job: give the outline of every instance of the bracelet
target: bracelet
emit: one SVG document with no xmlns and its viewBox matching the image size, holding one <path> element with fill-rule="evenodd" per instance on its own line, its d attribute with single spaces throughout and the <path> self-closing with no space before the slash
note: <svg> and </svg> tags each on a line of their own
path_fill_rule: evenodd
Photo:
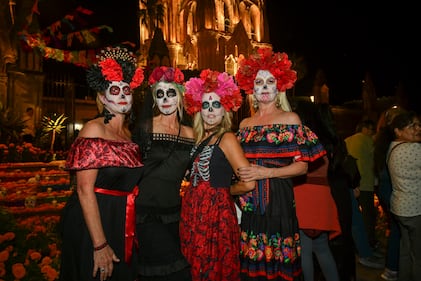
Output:
<svg viewBox="0 0 421 281">
<path fill-rule="evenodd" d="M 107 245 L 108 247 L 108 243 L 106 240 L 104 243 L 96 247 L 94 247 L 94 251 L 98 251 L 104 249 Z"/>
</svg>

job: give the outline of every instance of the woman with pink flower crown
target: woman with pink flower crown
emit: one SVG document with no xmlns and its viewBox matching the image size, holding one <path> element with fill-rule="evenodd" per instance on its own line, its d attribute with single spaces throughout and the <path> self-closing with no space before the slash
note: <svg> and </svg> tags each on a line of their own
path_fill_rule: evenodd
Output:
<svg viewBox="0 0 421 281">
<path fill-rule="evenodd" d="M 286 53 L 273 53 L 271 49 L 262 48 L 248 58 L 241 61 L 236 77 L 239 87 L 249 95 L 253 112 L 252 116 L 242 120 L 237 135 L 246 156 L 252 166 L 239 168 L 238 174 L 241 180 L 248 181 L 256 180 L 256 187 L 253 191 L 239 197 L 239 204 L 242 211 L 241 224 L 241 248 L 240 252 L 241 266 L 241 280 L 301 280 L 301 251 L 299 230 L 295 207 L 292 177 L 306 174 L 308 167 L 307 162 L 315 160 L 323 156 L 325 152 L 316 135 L 308 128 L 302 125 L 300 118 L 296 113 L 292 112 L 286 96 L 286 90 L 292 88 L 297 78 L 296 72 L 290 69 L 292 64 Z"/>
<path fill-rule="evenodd" d="M 253 180 L 247 182 L 243 181 L 231 182 L 236 170 L 250 165 L 244 155 L 240 145 L 231 129 L 232 121 L 232 111 L 236 111 L 240 107 L 242 100 L 240 92 L 232 77 L 225 73 L 221 73 L 207 69 L 202 71 L 199 78 L 191 78 L 186 84 L 185 102 L 187 113 L 194 115 L 193 128 L 196 144 L 191 153 L 192 164 L 189 178 L 190 184 L 186 190 L 182 202 L 180 229 L 181 244 L 183 253 L 191 265 L 192 281 L 240 281 L 239 241 L 239 230 L 234 200 L 231 194 L 241 194 L 252 190 L 255 185 Z"/>
</svg>

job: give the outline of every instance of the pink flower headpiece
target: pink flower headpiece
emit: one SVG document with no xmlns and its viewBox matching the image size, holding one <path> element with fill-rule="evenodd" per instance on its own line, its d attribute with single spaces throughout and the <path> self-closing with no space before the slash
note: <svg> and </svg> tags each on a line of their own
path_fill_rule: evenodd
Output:
<svg viewBox="0 0 421 281">
<path fill-rule="evenodd" d="M 277 90 L 283 92 L 293 87 L 297 77 L 296 71 L 290 69 L 292 64 L 286 53 L 273 53 L 271 49 L 267 48 L 259 48 L 255 54 L 251 54 L 248 59 L 244 59 L 239 62 L 239 68 L 236 75 L 237 82 L 240 88 L 246 92 L 246 94 L 252 94 L 253 92 L 255 78 L 259 70 L 267 70 L 277 79 Z"/>
<path fill-rule="evenodd" d="M 158 82 L 176 83 L 180 85 L 184 85 L 184 75 L 180 69 L 164 66 L 160 66 L 155 68 L 149 77 L 149 82 L 148 80 L 149 85 L 152 85 Z"/>
<path fill-rule="evenodd" d="M 186 90 L 184 100 L 186 110 L 188 114 L 192 115 L 201 110 L 202 98 L 203 94 L 207 93 L 214 92 L 221 98 L 221 103 L 226 111 L 237 111 L 241 105 L 242 101 L 242 97 L 239 89 L 231 76 L 224 72 L 213 71 L 208 69 L 202 71 L 199 78 L 191 78 L 186 83 Z"/>
</svg>

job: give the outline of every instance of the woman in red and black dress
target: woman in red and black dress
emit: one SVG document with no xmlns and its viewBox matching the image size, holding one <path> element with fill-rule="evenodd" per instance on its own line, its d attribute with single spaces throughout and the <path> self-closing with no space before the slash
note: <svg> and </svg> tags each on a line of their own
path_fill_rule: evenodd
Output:
<svg viewBox="0 0 421 281">
<path fill-rule="evenodd" d="M 136 69 L 136 58 L 124 48 L 108 48 L 100 54 L 98 65 L 94 65 L 87 71 L 88 85 L 98 92 L 97 97 L 98 107 L 102 115 L 86 123 L 71 147 L 66 164 L 67 169 L 76 173 L 76 190 L 68 200 L 62 214 L 62 250 L 60 274 L 60 280 L 80 281 L 85 280 L 135 280 L 137 276 L 137 252 L 135 240 L 135 206 L 134 201 L 138 191 L 137 183 L 141 174 L 140 170 L 143 165 L 140 160 L 139 146 L 132 142 L 127 120 L 133 103 L 132 90 L 143 82 L 143 72 L 140 68 Z"/>
<path fill-rule="evenodd" d="M 192 151 L 194 159 L 190 175 L 190 185 L 185 192 L 182 202 L 180 229 L 180 235 L 183 254 L 191 264 L 192 280 L 197 281 L 240 281 L 239 240 L 239 231 L 235 205 L 231 194 L 239 194 L 249 191 L 254 188 L 254 181 L 245 182 L 240 181 L 232 185 L 233 174 L 240 168 L 250 166 L 235 136 L 231 131 L 231 124 L 232 112 L 238 109 L 241 104 L 241 95 L 232 78 L 226 74 L 208 70 L 203 70 L 199 78 L 191 78 L 186 84 L 185 102 L 187 113 L 194 114 L 194 122 L 193 129 L 195 134 L 196 144 Z M 196 157 L 194 152 L 199 150 Z M 204 141 L 208 143 L 200 145 Z"/>
</svg>

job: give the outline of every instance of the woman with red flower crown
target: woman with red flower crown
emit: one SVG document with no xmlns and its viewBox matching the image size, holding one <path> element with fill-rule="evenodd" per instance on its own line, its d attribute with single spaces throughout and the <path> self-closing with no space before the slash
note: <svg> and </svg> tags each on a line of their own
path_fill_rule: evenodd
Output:
<svg viewBox="0 0 421 281">
<path fill-rule="evenodd" d="M 239 203 L 242 214 L 240 227 L 241 235 L 240 257 L 241 261 L 241 280 L 301 280 L 300 239 L 294 199 L 292 177 L 305 174 L 308 167 L 308 162 L 323 156 L 325 152 L 316 135 L 308 128 L 302 125 L 299 116 L 291 111 L 285 91 L 293 86 L 297 78 L 296 72 L 290 69 L 291 62 L 285 53 L 273 53 L 271 49 L 262 48 L 248 58 L 241 61 L 236 77 L 240 88 L 250 95 L 251 101 L 251 107 L 254 111 L 251 117 L 246 118 L 241 121 L 237 135 L 246 157 L 253 164 L 249 167 L 242 167 L 238 172 L 240 179 L 247 181 L 256 180 L 256 187 L 253 191 L 239 197 Z"/>
<path fill-rule="evenodd" d="M 193 128 L 195 135 L 196 145 L 192 151 L 192 163 L 190 175 L 190 183 L 185 192 L 182 202 L 180 229 L 181 244 L 183 253 L 191 265 L 192 281 L 240 281 L 239 241 L 239 231 L 235 205 L 231 194 L 241 194 L 252 190 L 255 185 L 254 181 L 238 181 L 232 184 L 232 179 L 238 169 L 250 165 L 246 158 L 231 128 L 232 111 L 236 111 L 240 107 L 242 100 L 240 92 L 232 77 L 227 74 L 209 70 L 203 70 L 199 78 L 191 78 L 186 84 L 185 102 L 187 113 L 194 115 Z"/>
<path fill-rule="evenodd" d="M 86 123 L 71 146 L 65 167 L 76 174 L 76 189 L 67 201 L 62 214 L 62 251 L 59 281 L 101 280 L 137 280 L 137 252 L 135 240 L 135 198 L 138 193 L 138 184 L 142 167 L 139 145 L 132 142 L 129 126 L 133 100 L 132 91 L 143 83 L 143 69 L 136 67 L 136 57 L 125 48 L 112 47 L 102 50 L 98 57 L 98 63 L 91 66 L 87 72 L 87 84 L 97 92 L 97 103 L 100 115 Z"/>
<path fill-rule="evenodd" d="M 184 123 L 183 112 L 184 76 L 180 69 L 161 65 L 153 70 L 148 80 L 150 87 L 147 91 L 133 134 L 133 139 L 140 145 L 144 165 L 142 178 L 139 183 L 140 189 L 139 196 L 136 201 L 137 214 L 136 219 L 139 247 L 139 279 L 143 281 L 191 281 L 190 265 L 182 254 L 180 245 L 179 230 L 181 203 L 180 188 L 189 160 L 190 152 L 194 143 L 192 128 Z"/>
</svg>

